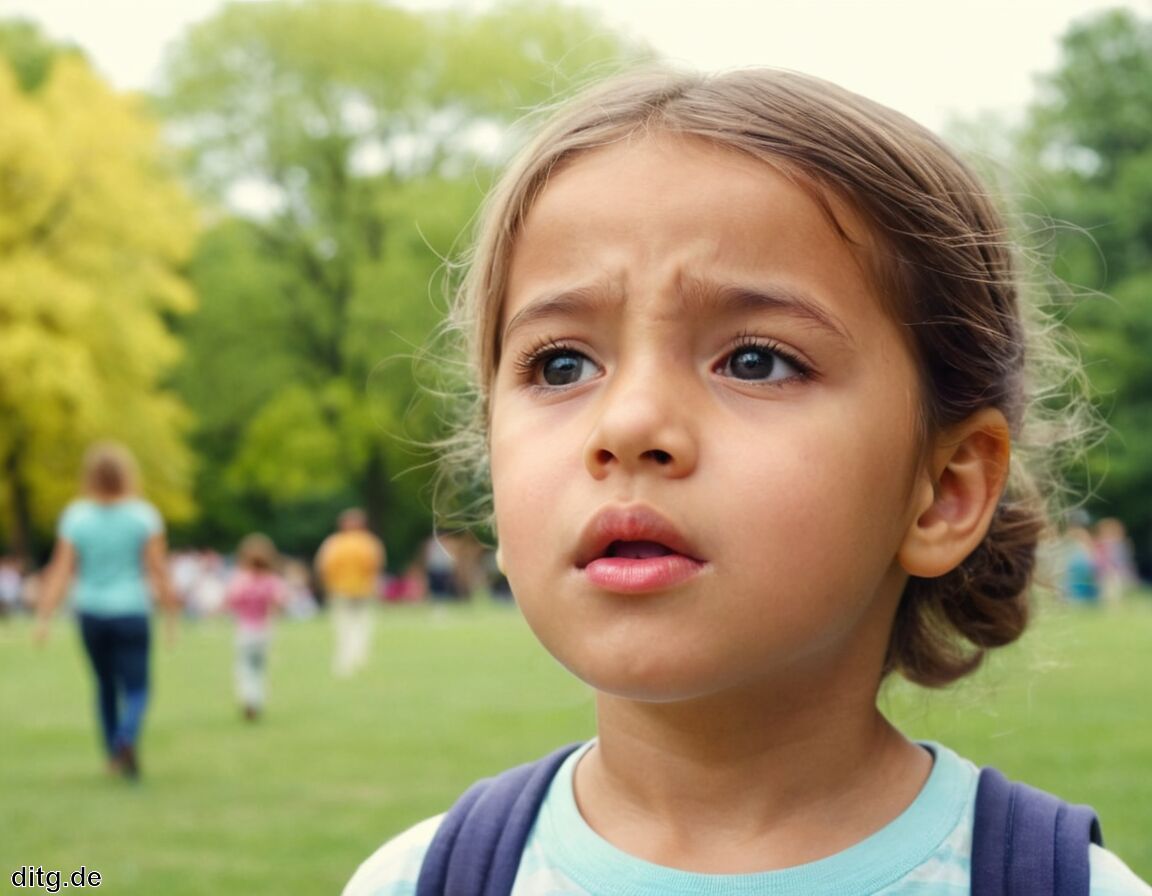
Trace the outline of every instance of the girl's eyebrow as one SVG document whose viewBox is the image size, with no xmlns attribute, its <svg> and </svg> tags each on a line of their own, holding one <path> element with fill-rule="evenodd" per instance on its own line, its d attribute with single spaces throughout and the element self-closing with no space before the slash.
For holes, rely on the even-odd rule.
<svg viewBox="0 0 1152 896">
<path fill-rule="evenodd" d="M 519 310 L 509 321 L 504 329 L 501 342 L 505 342 L 514 330 L 543 319 L 575 316 L 579 314 L 604 310 L 618 304 L 623 298 L 623 292 L 608 280 L 569 289 L 546 293 Z"/>
<path fill-rule="evenodd" d="M 766 286 L 735 282 L 716 282 L 687 275 L 681 278 L 681 293 L 687 306 L 710 310 L 719 309 L 723 312 L 731 314 L 766 311 L 779 312 L 804 319 L 845 342 L 853 342 L 849 333 L 821 304 L 800 291 L 778 284 Z"/>
</svg>

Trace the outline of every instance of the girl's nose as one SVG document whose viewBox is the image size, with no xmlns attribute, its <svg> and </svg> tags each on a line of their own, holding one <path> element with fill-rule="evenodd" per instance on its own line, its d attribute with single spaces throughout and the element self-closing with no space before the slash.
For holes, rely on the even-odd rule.
<svg viewBox="0 0 1152 896">
<path fill-rule="evenodd" d="M 615 472 L 628 473 L 650 472 L 667 478 L 680 478 L 688 475 L 695 469 L 699 449 L 688 393 L 668 380 L 657 377 L 655 383 L 638 378 L 632 382 L 620 381 L 610 385 L 604 392 L 594 425 L 584 448 L 584 459 L 587 470 L 597 479 L 605 478 Z"/>
</svg>

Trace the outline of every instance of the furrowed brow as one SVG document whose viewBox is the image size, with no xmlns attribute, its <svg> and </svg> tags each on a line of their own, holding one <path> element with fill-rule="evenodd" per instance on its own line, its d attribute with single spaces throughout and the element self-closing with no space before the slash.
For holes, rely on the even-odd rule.
<svg viewBox="0 0 1152 896">
<path fill-rule="evenodd" d="M 529 303 L 512 316 L 502 332 L 501 344 L 505 343 L 512 333 L 531 324 L 544 320 L 569 318 L 596 313 L 618 303 L 617 291 L 604 284 L 598 283 L 587 286 L 545 294 Z"/>
<path fill-rule="evenodd" d="M 683 294 L 689 302 L 706 307 L 719 307 L 724 311 L 734 314 L 765 311 L 784 314 L 800 318 L 846 342 L 853 341 L 846 329 L 827 311 L 817 302 L 801 292 L 778 285 L 765 286 L 731 282 L 713 282 L 686 277 L 683 286 Z"/>
</svg>

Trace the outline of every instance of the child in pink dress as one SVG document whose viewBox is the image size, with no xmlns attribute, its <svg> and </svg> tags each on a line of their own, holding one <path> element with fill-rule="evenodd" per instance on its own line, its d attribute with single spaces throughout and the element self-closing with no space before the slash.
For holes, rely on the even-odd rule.
<svg viewBox="0 0 1152 896">
<path fill-rule="evenodd" d="M 236 687 L 243 714 L 249 722 L 258 719 L 264 707 L 266 696 L 265 683 L 268 647 L 270 642 L 272 613 L 284 606 L 287 591 L 284 579 L 277 571 L 278 559 L 274 544 L 266 535 L 255 533 L 244 538 L 239 545 L 237 556 L 238 569 L 228 585 L 225 604 L 236 618 Z"/>
</svg>

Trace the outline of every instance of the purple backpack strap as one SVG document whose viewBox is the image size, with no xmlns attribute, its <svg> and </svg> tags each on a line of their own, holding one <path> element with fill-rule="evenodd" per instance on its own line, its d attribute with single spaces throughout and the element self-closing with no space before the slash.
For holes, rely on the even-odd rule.
<svg viewBox="0 0 1152 896">
<path fill-rule="evenodd" d="M 467 790 L 446 814 L 425 855 L 417 883 L 416 896 L 509 896 L 518 870 L 524 847 L 548 788 L 560 765 L 581 744 L 570 744 L 541 759 L 508 770 L 495 777 L 478 781 Z"/>
<path fill-rule="evenodd" d="M 1089 896 L 1089 843 L 1103 844 L 1096 814 L 1090 807 L 1069 804 L 1047 793 L 1017 782 L 1010 782 L 994 768 L 983 768 L 979 778 L 973 834 L 971 881 L 971 896 Z"/>
</svg>

